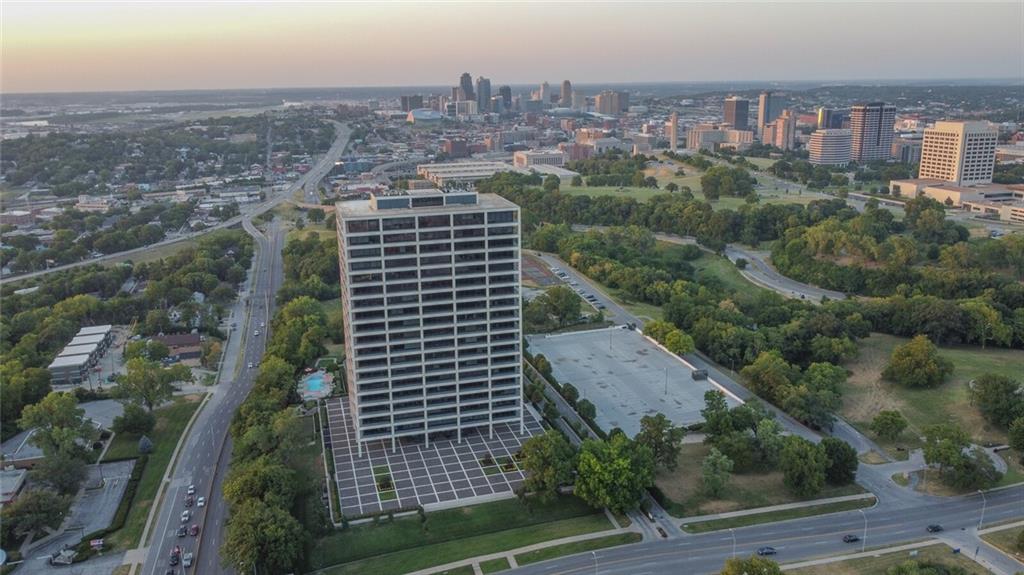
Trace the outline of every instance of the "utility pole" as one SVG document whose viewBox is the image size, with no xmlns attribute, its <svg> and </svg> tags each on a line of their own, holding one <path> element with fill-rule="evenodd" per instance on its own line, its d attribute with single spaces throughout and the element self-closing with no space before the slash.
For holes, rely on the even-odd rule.
<svg viewBox="0 0 1024 575">
<path fill-rule="evenodd" d="M 987 504 L 987 499 L 983 490 L 978 489 L 978 493 L 982 496 L 983 502 L 980 519 L 979 520 L 978 527 L 979 531 L 982 527 L 985 512 Z"/>
<path fill-rule="evenodd" d="M 865 513 L 862 509 L 858 509 L 862 516 L 864 520 L 864 527 L 862 539 L 862 553 L 866 550 L 867 529 L 867 518 Z"/>
</svg>

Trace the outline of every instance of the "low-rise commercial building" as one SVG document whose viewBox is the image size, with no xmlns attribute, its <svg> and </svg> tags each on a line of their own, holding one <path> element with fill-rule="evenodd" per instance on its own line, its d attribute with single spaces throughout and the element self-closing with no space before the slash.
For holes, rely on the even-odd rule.
<svg viewBox="0 0 1024 575">
<path fill-rule="evenodd" d="M 487 161 L 473 161 L 466 162 L 427 164 L 417 166 L 417 174 L 424 179 L 429 181 L 439 188 L 444 188 L 452 185 L 467 184 L 491 177 L 496 173 L 514 170 L 510 165 L 499 162 Z"/>
<path fill-rule="evenodd" d="M 85 354 L 81 355 L 65 356 L 59 356 L 53 360 L 47 369 L 51 372 L 51 385 L 79 385 L 88 379 L 88 373 L 92 363 L 92 359 L 90 355 Z"/>
<path fill-rule="evenodd" d="M 539 150 L 515 151 L 513 158 L 513 163 L 516 167 L 527 168 L 536 165 L 542 165 L 563 166 L 565 162 L 565 157 L 562 151 Z"/>
</svg>

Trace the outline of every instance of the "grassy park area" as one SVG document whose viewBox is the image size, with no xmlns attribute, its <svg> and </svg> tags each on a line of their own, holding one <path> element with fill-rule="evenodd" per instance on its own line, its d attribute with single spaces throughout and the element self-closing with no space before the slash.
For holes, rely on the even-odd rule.
<svg viewBox="0 0 1024 575">
<path fill-rule="evenodd" d="M 557 545 L 515 555 L 516 562 L 520 565 L 524 565 L 548 560 L 568 555 L 638 542 L 642 540 L 642 535 L 634 532 L 616 534 L 587 540 Z"/>
<path fill-rule="evenodd" d="M 873 497 L 848 501 L 843 501 L 776 511 L 684 524 L 681 528 L 690 533 L 702 533 L 719 530 L 768 523 L 865 508 L 873 506 L 876 501 Z"/>
<path fill-rule="evenodd" d="M 912 560 L 924 566 L 936 566 L 948 568 L 959 567 L 970 575 L 981 575 L 988 572 L 982 567 L 962 554 L 954 554 L 951 548 L 942 543 L 909 551 L 901 551 L 889 553 L 882 553 L 869 557 L 829 563 L 796 569 L 788 569 L 786 572 L 792 575 L 886 575 L 888 569 Z"/>
<path fill-rule="evenodd" d="M 680 463 L 675 471 L 659 470 L 655 478 L 655 484 L 665 497 L 666 510 L 675 517 L 685 517 L 727 512 L 795 502 L 803 500 L 793 495 L 784 485 L 782 472 L 732 474 L 725 495 L 722 499 L 711 499 L 701 491 L 701 468 L 699 463 L 710 450 L 710 446 L 702 444 L 684 444 L 678 459 Z M 863 493 L 863 489 L 855 484 L 839 487 L 828 486 L 811 499 L 826 498 Z M 818 512 L 823 513 L 844 509 L 825 509 Z"/>
<path fill-rule="evenodd" d="M 909 421 L 908 428 L 896 442 L 880 441 L 880 445 L 896 458 L 906 458 L 907 450 L 920 447 L 923 430 L 926 426 L 953 421 L 960 425 L 978 443 L 1006 441 L 1006 433 L 985 421 L 978 410 L 970 402 L 968 382 L 986 372 L 1020 378 L 1020 366 L 1024 364 L 1024 351 L 999 348 L 982 349 L 975 346 L 949 346 L 940 348 L 940 354 L 954 364 L 954 373 L 943 385 L 932 389 L 907 389 L 883 380 L 881 374 L 888 362 L 894 347 L 910 340 L 904 338 L 881 334 L 873 334 L 860 342 L 860 354 L 844 366 L 852 373 L 843 387 L 843 405 L 840 414 L 864 433 L 870 433 L 868 427 L 875 414 L 882 410 L 899 410 Z"/>
<path fill-rule="evenodd" d="M 515 499 L 504 500 L 467 507 L 437 511 L 427 514 L 425 524 L 417 514 L 374 524 L 359 525 L 331 534 L 317 542 L 308 560 L 310 569 L 330 568 L 325 571 L 331 574 L 375 573 L 379 575 L 398 574 L 569 536 L 611 529 L 612 525 L 601 511 L 595 510 L 577 498 L 564 496 L 547 505 L 531 500 L 528 506 Z"/>
<path fill-rule="evenodd" d="M 201 397 L 197 395 L 177 396 L 171 404 L 155 410 L 156 422 L 154 429 L 148 436 L 153 441 L 153 450 L 139 482 L 132 506 L 128 514 L 124 527 L 107 537 L 115 547 L 121 549 L 135 547 L 139 541 L 158 489 L 179 439 L 193 414 L 200 404 Z M 120 434 L 115 436 L 105 456 L 105 460 L 112 460 L 137 457 L 139 436 L 127 434 Z"/>
<path fill-rule="evenodd" d="M 1024 528 L 1018 527 L 992 532 L 981 536 L 983 540 L 996 547 L 1008 555 L 1019 561 L 1024 561 L 1024 553 L 1018 548 L 1017 543 L 1018 539 Z"/>
<path fill-rule="evenodd" d="M 635 199 L 642 202 L 646 201 L 656 195 L 668 193 L 663 189 L 628 187 L 604 186 L 562 186 L 559 190 L 563 193 L 571 195 L 582 195 L 594 197 L 606 196 L 627 197 Z"/>
</svg>

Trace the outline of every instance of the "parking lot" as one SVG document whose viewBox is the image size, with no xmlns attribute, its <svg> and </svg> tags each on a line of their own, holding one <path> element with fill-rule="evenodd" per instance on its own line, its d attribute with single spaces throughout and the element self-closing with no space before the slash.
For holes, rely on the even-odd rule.
<svg viewBox="0 0 1024 575">
<path fill-rule="evenodd" d="M 702 421 L 703 396 L 706 391 L 717 388 L 707 380 L 694 380 L 690 369 L 677 357 L 661 349 L 638 332 L 617 327 L 606 329 L 548 336 L 534 335 L 527 337 L 532 354 L 542 353 L 551 363 L 554 375 L 560 383 L 571 383 L 579 390 L 580 396 L 595 404 L 598 424 L 605 431 L 617 426 L 632 437 L 639 431 L 641 417 L 661 412 L 678 425 L 686 425 Z M 727 395 L 730 406 L 739 403 Z"/>
<path fill-rule="evenodd" d="M 343 397 L 326 400 L 331 437 L 325 437 L 326 447 L 334 458 L 342 514 L 350 517 L 390 510 L 407 509 L 420 505 L 427 509 L 466 504 L 511 496 L 522 483 L 524 474 L 515 458 L 524 441 L 533 435 L 542 433 L 542 427 L 530 410 L 526 410 L 525 433 L 519 433 L 519 425 L 495 424 L 492 438 L 485 427 L 463 432 L 461 444 L 456 438 L 432 439 L 428 446 L 422 439 L 409 438 L 399 441 L 396 451 L 392 451 L 390 441 L 374 441 L 365 443 L 360 456 L 348 403 Z"/>
</svg>

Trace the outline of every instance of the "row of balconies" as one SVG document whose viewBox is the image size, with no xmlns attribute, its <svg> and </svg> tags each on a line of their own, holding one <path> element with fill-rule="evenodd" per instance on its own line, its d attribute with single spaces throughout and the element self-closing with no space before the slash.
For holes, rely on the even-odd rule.
<svg viewBox="0 0 1024 575">
<path fill-rule="evenodd" d="M 504 356 L 515 358 L 510 361 L 492 362 L 490 369 L 483 365 L 478 366 L 484 368 L 471 371 L 459 371 L 454 362 L 426 365 L 419 363 L 406 367 L 387 366 L 383 365 L 367 367 L 356 372 L 355 380 L 358 385 L 375 382 L 426 375 L 428 382 L 435 383 L 442 383 L 453 380 L 451 376 L 455 377 L 460 382 L 482 379 L 491 379 L 515 375 L 519 374 L 519 367 L 520 355 Z"/>
<path fill-rule="evenodd" d="M 360 430 L 360 440 L 368 440 L 421 434 L 425 432 L 442 432 L 465 428 L 477 427 L 491 423 L 504 423 L 518 421 L 520 416 L 518 408 L 489 414 L 483 414 L 432 420 L 393 426 L 389 424 L 364 427 L 361 421 Z"/>
</svg>

